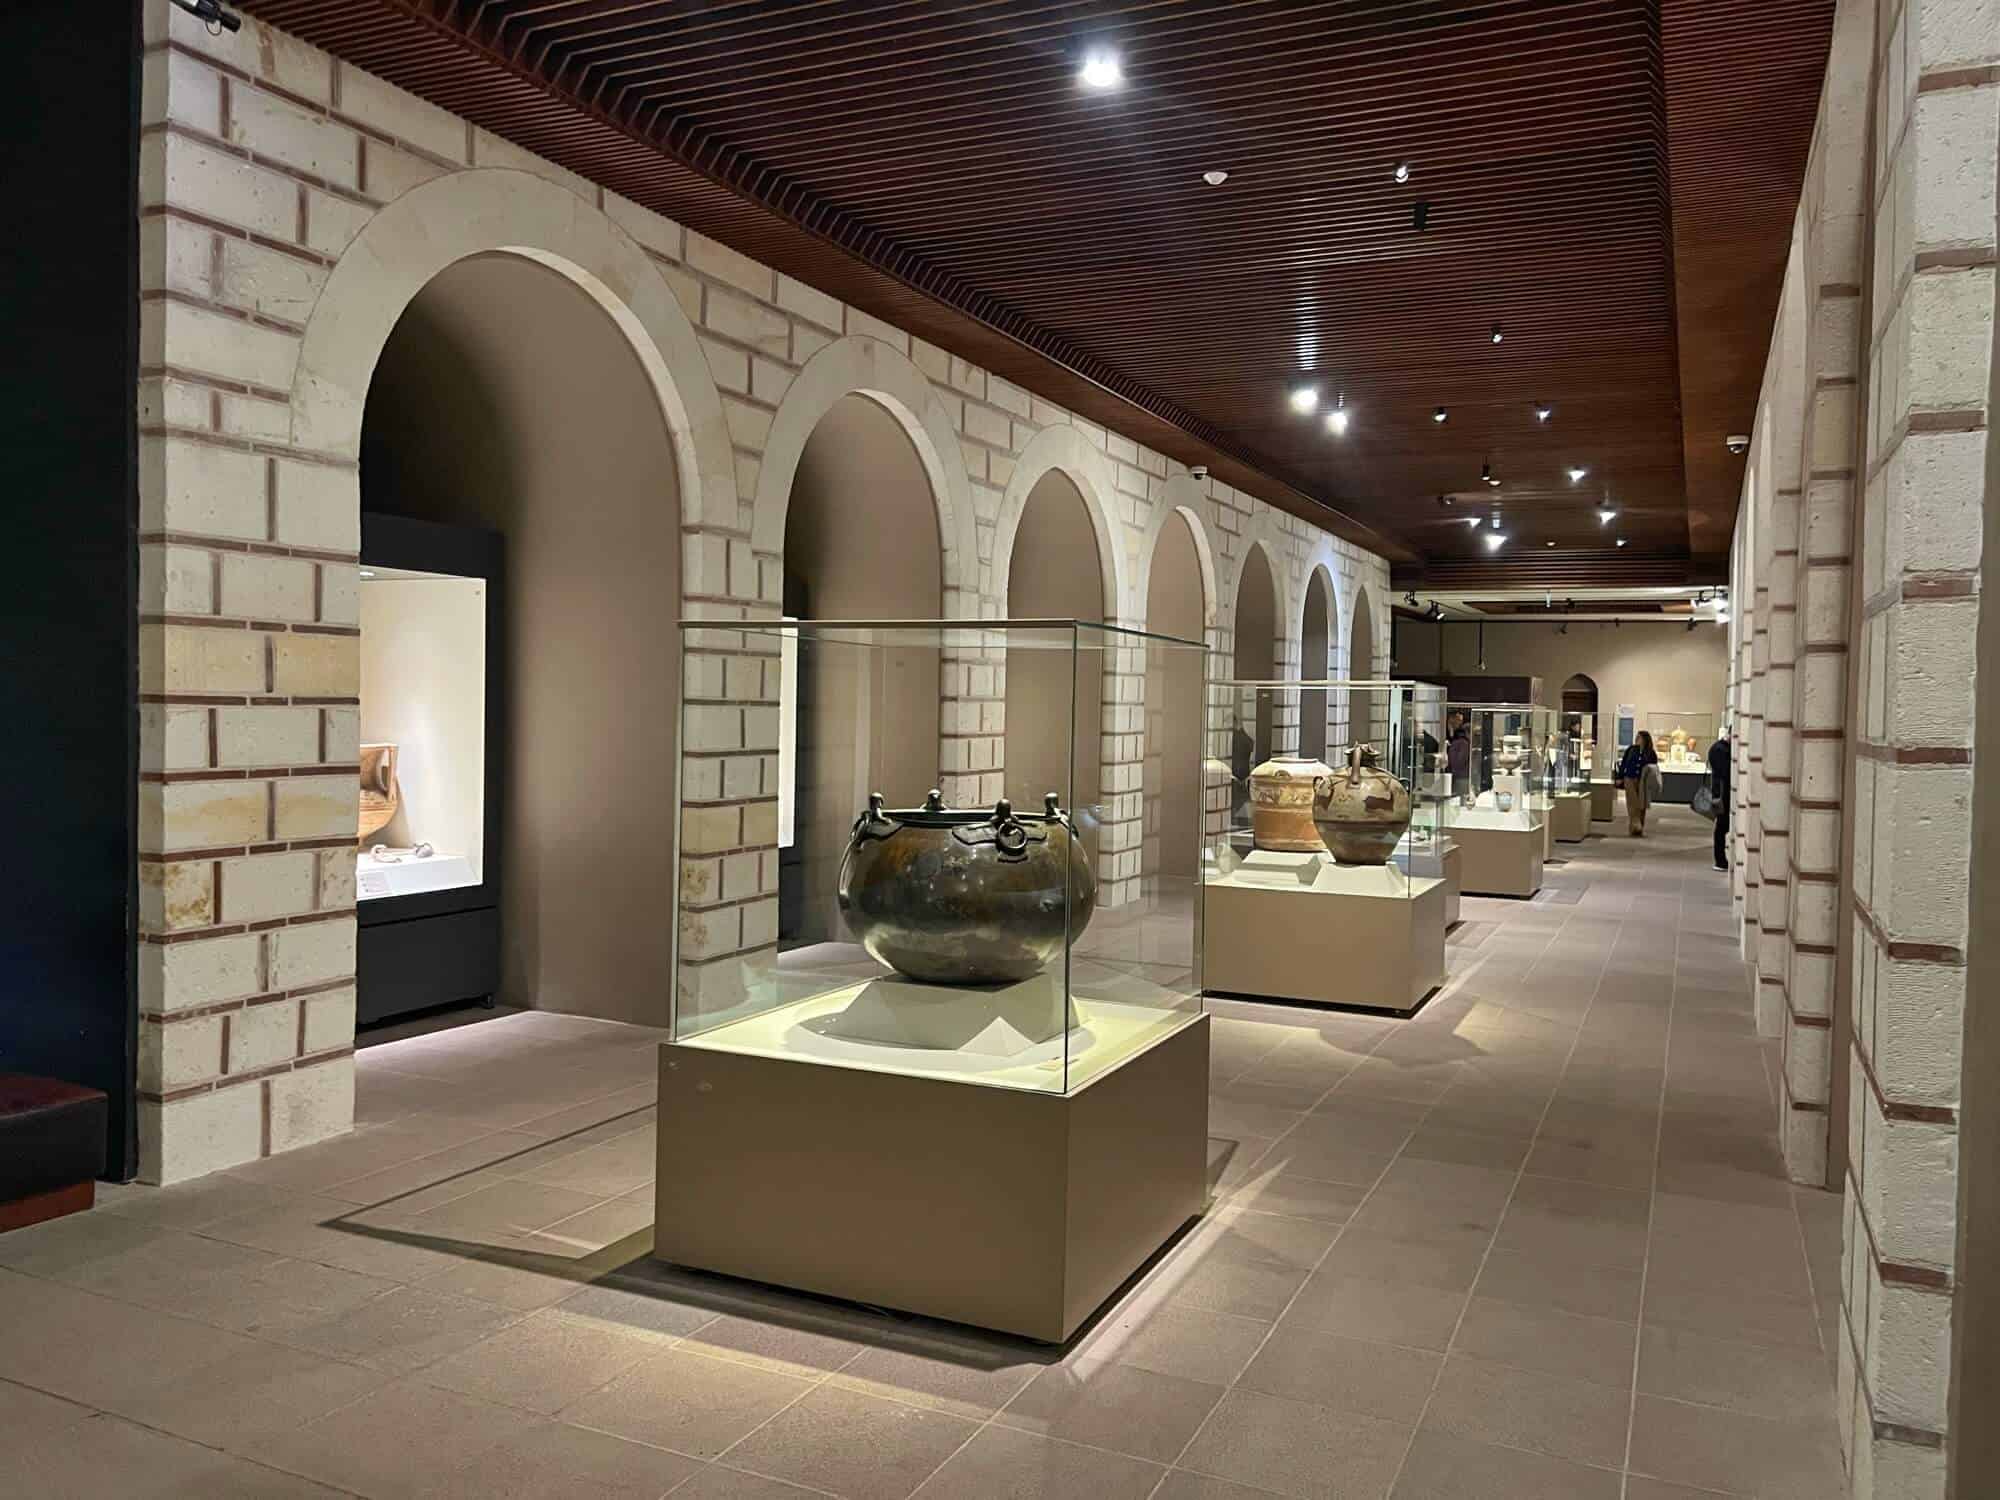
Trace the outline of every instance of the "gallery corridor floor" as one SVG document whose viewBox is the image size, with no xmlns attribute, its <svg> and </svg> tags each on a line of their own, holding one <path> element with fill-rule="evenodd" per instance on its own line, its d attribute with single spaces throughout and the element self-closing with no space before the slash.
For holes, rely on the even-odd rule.
<svg viewBox="0 0 2000 1500">
<path fill-rule="evenodd" d="M 653 1032 L 530 1013 L 366 1048 L 359 1056 L 361 1128 L 351 1137 L 174 1189 L 111 1188 L 93 1212 L 0 1237 L 0 1493 L 21 1497 L 359 1495 L 743 1500 L 1083 1497 L 1093 1500 L 1688 1500 L 1711 1494 L 1821 1500 L 1841 1494 L 1830 1376 L 1839 1260 L 1837 1199 L 1789 1188 L 1777 1171 L 1770 1053 L 1755 1039 L 1722 876 L 1708 869 L 1706 824 L 1667 808 L 1644 843 L 1598 824 L 1529 903 L 1467 899 L 1447 990 L 1407 1023 L 1226 1001 L 1215 1006 L 1211 1131 L 1216 1206 L 1068 1350 L 1056 1351 L 655 1266 L 650 1261 Z"/>
</svg>

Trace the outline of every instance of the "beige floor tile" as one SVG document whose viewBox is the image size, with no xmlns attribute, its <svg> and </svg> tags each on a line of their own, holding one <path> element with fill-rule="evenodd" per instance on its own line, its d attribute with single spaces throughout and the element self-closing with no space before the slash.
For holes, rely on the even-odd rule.
<svg viewBox="0 0 2000 1500">
<path fill-rule="evenodd" d="M 1337 1226 L 1346 1223 L 1367 1195 L 1368 1184 L 1330 1182 L 1309 1176 L 1278 1162 L 1260 1168 L 1237 1183 L 1229 1201 L 1237 1209 Z"/>
<path fill-rule="evenodd" d="M 1310 1271 L 1339 1235 L 1338 1227 L 1308 1218 L 1276 1214 L 1251 1205 L 1215 1208 L 1165 1259 L 1169 1266 L 1191 1259 L 1206 1263 L 1212 1260 L 1273 1265 Z"/>
<path fill-rule="evenodd" d="M 716 1320 L 720 1313 L 712 1306 L 683 1289 L 663 1282 L 630 1282 L 606 1280 L 572 1288 L 569 1295 L 556 1304 L 568 1316 L 591 1320 L 609 1327 L 634 1332 L 644 1332 L 663 1339 L 678 1339 Z"/>
<path fill-rule="evenodd" d="M 1307 1270 L 1253 1261 L 1209 1258 L 1165 1264 L 1154 1274 L 1153 1283 L 1177 1304 L 1264 1321 L 1274 1320 L 1286 1307 L 1308 1274 Z"/>
<path fill-rule="evenodd" d="M 55 1283 L 16 1278 L 0 1290 L 0 1377 L 99 1408 L 116 1412 L 206 1365 L 259 1348 L 252 1340 L 204 1324 L 93 1295 Z"/>
<path fill-rule="evenodd" d="M 1591 1468 L 1542 1454 L 1500 1447 L 1432 1429 L 1420 1432 L 1413 1443 L 1393 1491 L 1393 1500 L 1621 1500 L 1621 1475 L 1615 1470 Z"/>
<path fill-rule="evenodd" d="M 1442 1363 L 1442 1357 L 1435 1353 L 1346 1338 L 1309 1328 L 1279 1326 L 1237 1382 L 1240 1387 L 1345 1412 L 1409 1424 L 1418 1421 Z"/>
<path fill-rule="evenodd" d="M 17 1451 L 30 1440 L 40 1441 L 93 1416 L 92 1409 L 11 1381 L 0 1380 L 0 1453 Z"/>
<path fill-rule="evenodd" d="M 1272 1324 L 1165 1303 L 1138 1314 L 1113 1316 L 1084 1338 L 1072 1349 L 1072 1357 L 1110 1359 L 1161 1373 L 1213 1384 L 1227 1384 L 1237 1377 L 1271 1329 Z"/>
<path fill-rule="evenodd" d="M 412 1226 L 421 1235 L 437 1239 L 478 1241 L 490 1238 L 527 1236 L 598 1205 L 604 1197 L 522 1180 L 497 1181 L 417 1215 Z"/>
<path fill-rule="evenodd" d="M 492 1304 L 400 1286 L 364 1304 L 323 1321 L 288 1331 L 286 1341 L 302 1348 L 392 1374 L 408 1374 L 492 1336 L 518 1319 L 520 1315 Z"/>
<path fill-rule="evenodd" d="M 12 1492 L 42 1500 L 98 1500 L 102 1497 L 200 1497 L 205 1500 L 303 1500 L 307 1497 L 333 1497 L 336 1492 L 308 1480 L 103 1414 L 10 1451 L 7 1460 Z"/>
<path fill-rule="evenodd" d="M 132 1419 L 204 1444 L 241 1452 L 260 1439 L 302 1427 L 384 1386 L 389 1378 L 382 1373 L 301 1350 L 272 1345 L 260 1345 L 194 1371 L 131 1402 L 125 1411 Z"/>
<path fill-rule="evenodd" d="M 1557 1274 L 1536 1257 L 1494 1250 L 1487 1256 L 1474 1289 L 1478 1297 L 1557 1309 L 1574 1314 L 1635 1322 L 1639 1315 L 1642 1272 L 1591 1267 L 1563 1266 Z"/>
<path fill-rule="evenodd" d="M 435 1273 L 462 1259 L 462 1251 L 414 1241 L 410 1236 L 365 1228 L 352 1221 L 356 1206 L 326 1198 L 302 1195 L 205 1226 L 204 1235 L 292 1257 L 398 1281 L 412 1281 Z"/>
<path fill-rule="evenodd" d="M 627 1196 L 599 1203 L 574 1215 L 556 1222 L 525 1238 L 525 1243 L 548 1247 L 552 1253 L 561 1256 L 583 1255 L 638 1237 L 644 1237 L 644 1249 L 651 1249 L 655 1215 L 652 1203 Z"/>
<path fill-rule="evenodd" d="M 1700 1289 L 1652 1277 L 1650 1267 L 1645 1297 L 1646 1325 L 1680 1330 L 1738 1342 L 1809 1351 L 1820 1348 L 1816 1310 L 1812 1301 L 1745 1292 L 1725 1287 Z"/>
<path fill-rule="evenodd" d="M 1702 1336 L 1683 1330 L 1656 1325 L 1645 1328 L 1641 1346 L 1638 1387 L 1645 1394 L 1718 1407 L 1750 1415 L 1798 1423 L 1829 1422 L 1835 1419 L 1835 1406 L 1826 1379 L 1826 1359 L 1816 1350 L 1774 1348 Z"/>
<path fill-rule="evenodd" d="M 456 1468 L 421 1493 L 425 1500 L 563 1500 L 657 1500 L 703 1468 L 699 1461 L 655 1447 L 561 1423 L 533 1424 Z"/>
<path fill-rule="evenodd" d="M 1452 1347 L 1453 1353 L 1553 1375 L 1630 1390 L 1637 1330 L 1633 1323 L 1578 1315 L 1552 1308 L 1475 1296 L 1469 1303 Z"/>
<path fill-rule="evenodd" d="M 812 1388 L 810 1381 L 671 1348 L 658 1352 L 602 1388 L 581 1399 L 563 1413 L 565 1421 L 701 1458 L 714 1458 Z"/>
<path fill-rule="evenodd" d="M 443 1358 L 423 1369 L 425 1382 L 487 1400 L 552 1415 L 604 1385 L 658 1351 L 659 1342 L 648 1334 L 619 1331 L 594 1321 L 566 1317 L 562 1312 L 544 1310 Z"/>
<path fill-rule="evenodd" d="M 829 1380 L 830 1384 L 876 1396 L 931 1408 L 976 1421 L 984 1421 L 1013 1398 L 1048 1365 L 1043 1361 L 1013 1353 L 972 1349 L 866 1347 Z"/>
<path fill-rule="evenodd" d="M 843 1368 L 861 1351 L 863 1344 L 847 1334 L 864 1331 L 854 1325 L 808 1316 L 768 1321 L 757 1316 L 730 1314 L 704 1324 L 686 1337 L 685 1346 L 691 1350 L 809 1379 Z"/>
<path fill-rule="evenodd" d="M 1301 1500 L 1324 1500 L 1328 1495 L 1373 1500 L 1386 1496 L 1409 1438 L 1409 1427 L 1237 1388 L 1224 1398 L 1183 1456 L 1180 1466 Z"/>
<path fill-rule="evenodd" d="M 106 1202 L 100 1185 L 100 1202 L 104 1212 L 165 1228 L 192 1230 L 231 1216 L 280 1201 L 288 1195 L 282 1191 L 220 1174 L 162 1188 L 135 1184 L 124 1185 L 115 1197 Z"/>
<path fill-rule="evenodd" d="M 1590 1465 L 1614 1468 L 1623 1465 L 1630 1400 L 1629 1390 L 1483 1362 L 1455 1354 L 1448 1359 L 1421 1425 L 1467 1439 L 1537 1452 Z"/>
<path fill-rule="evenodd" d="M 1154 1494 L 1162 1469 L 1144 1461 L 1002 1427 L 991 1427 L 979 1432 L 915 1491 L 918 1500 L 1060 1500 L 1088 1495 L 1093 1500 L 1143 1500 Z"/>
<path fill-rule="evenodd" d="M 493 1251 L 489 1257 L 464 1257 L 415 1283 L 426 1290 L 488 1302 L 520 1311 L 533 1311 L 573 1297 L 584 1284 L 578 1276 L 555 1269 L 537 1257 L 516 1258 L 503 1251 Z"/>
<path fill-rule="evenodd" d="M 1394 1283 L 1321 1271 L 1313 1274 L 1279 1324 L 1283 1327 L 1313 1329 L 1346 1337 L 1442 1352 L 1447 1346 L 1465 1302 L 1466 1296 L 1420 1285 Z"/>
<path fill-rule="evenodd" d="M 824 1489 L 847 1500 L 904 1500 L 978 1430 L 976 1425 L 946 1413 L 886 1401 L 855 1391 L 821 1386 L 783 1410 L 727 1451 L 727 1463 L 754 1473 Z"/>
<path fill-rule="evenodd" d="M 544 1144 L 540 1137 L 505 1131 L 498 1131 L 322 1189 L 323 1196 L 354 1204 L 409 1208 L 416 1212 L 435 1207 L 508 1175 L 513 1159 Z"/>
<path fill-rule="evenodd" d="M 159 1240 L 170 1232 L 164 1227 L 107 1212 L 91 1210 L 0 1234 L 0 1267 L 25 1275 L 76 1279 L 87 1267 Z"/>
<path fill-rule="evenodd" d="M 1268 1500 L 1272 1492 L 1239 1484 L 1229 1480 L 1184 1469 L 1176 1469 L 1169 1472 L 1150 1500 Z"/>
<path fill-rule="evenodd" d="M 1627 1477 L 1625 1500 L 1715 1500 L 1721 1492 L 1694 1488 L 1636 1475 Z"/>
<path fill-rule="evenodd" d="M 1223 1386 L 1188 1380 L 1109 1361 L 1075 1360 L 1043 1370 L 997 1417 L 997 1422 L 1047 1437 L 1113 1451 L 1165 1464 L 1173 1460 L 1224 1394 Z"/>
<path fill-rule="evenodd" d="M 1701 1488 L 1756 1495 L 1759 1500 L 1824 1500 L 1843 1492 L 1844 1478 L 1832 1422 L 1801 1424 L 1777 1422 L 1747 1415 L 1640 1395 L 1634 1407 L 1630 1465 L 1633 1472 Z"/>
<path fill-rule="evenodd" d="M 390 1383 L 306 1426 L 249 1441 L 245 1454 L 260 1461 L 362 1495 L 388 1500 L 414 1495 L 520 1430 L 521 1413 L 406 1380 Z"/>
<path fill-rule="evenodd" d="M 1447 1292 L 1464 1292 L 1472 1287 L 1486 1252 L 1491 1233 L 1475 1230 L 1447 1238 L 1441 1235 L 1418 1241 L 1371 1233 L 1352 1227 L 1345 1231 L 1317 1267 L 1322 1274 L 1352 1276 L 1404 1285 L 1424 1286 Z"/>
</svg>

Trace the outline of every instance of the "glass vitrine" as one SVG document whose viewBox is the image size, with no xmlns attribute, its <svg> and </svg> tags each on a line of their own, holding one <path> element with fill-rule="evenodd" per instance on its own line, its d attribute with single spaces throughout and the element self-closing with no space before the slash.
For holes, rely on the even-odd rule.
<svg viewBox="0 0 2000 1500">
<path fill-rule="evenodd" d="M 1200 1015 L 1201 997 L 1203 645 L 1083 622 L 687 622 L 683 625 L 682 850 L 674 1042 L 687 1046 L 1015 1089 L 1071 1092 Z"/>
<path fill-rule="evenodd" d="M 1539 828 L 1546 810 L 1551 710 L 1532 704 L 1449 703 L 1446 708 L 1451 796 L 1444 805 L 1446 826 Z"/>
<path fill-rule="evenodd" d="M 1716 716 L 1712 712 L 1691 710 L 1648 711 L 1645 726 L 1651 735 L 1662 771 L 1705 772 L 1707 751 L 1716 737 Z"/>
</svg>

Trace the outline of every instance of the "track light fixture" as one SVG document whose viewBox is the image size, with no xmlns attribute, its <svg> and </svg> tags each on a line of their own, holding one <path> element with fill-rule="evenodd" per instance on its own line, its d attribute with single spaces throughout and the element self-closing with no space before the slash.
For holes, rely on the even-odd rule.
<svg viewBox="0 0 2000 1500">
<path fill-rule="evenodd" d="M 1399 184 L 1407 183 L 1411 176 L 1411 168 L 1408 162 L 1397 162 L 1393 169 L 1393 180 Z"/>
<path fill-rule="evenodd" d="M 223 9 L 218 0 L 172 0 L 176 6 L 204 23 L 212 36 L 225 32 L 235 33 L 241 29 L 241 18 Z"/>
<path fill-rule="evenodd" d="M 1426 612 L 1429 618 L 1434 621 L 1439 621 L 1444 618 L 1445 610 L 1439 602 L 1432 600 Z"/>
<path fill-rule="evenodd" d="M 1490 337 L 1490 343 L 1497 345 L 1503 341 L 1504 335 L 1502 325 L 1497 322 L 1491 326 Z"/>
<path fill-rule="evenodd" d="M 1624 548 L 1627 544 L 1627 539 L 1621 537 L 1616 539 L 1615 545 L 1619 548 Z"/>
<path fill-rule="evenodd" d="M 1409 608 L 1416 609 L 1419 607 L 1419 600 L 1413 589 L 1405 593 L 1404 601 Z"/>
<path fill-rule="evenodd" d="M 1445 423 L 1448 419 L 1448 412 L 1446 406 L 1440 405 L 1433 410 L 1432 418 L 1433 422 L 1439 424 Z"/>
<path fill-rule="evenodd" d="M 1317 407 L 1319 397 L 1316 387 L 1308 385 L 1295 388 L 1288 398 L 1293 410 L 1302 413 L 1309 413 Z"/>
<path fill-rule="evenodd" d="M 1349 418 L 1344 406 L 1344 392 L 1337 396 L 1334 409 L 1326 415 L 1326 428 L 1336 436 L 1343 436 L 1348 429 Z"/>
<path fill-rule="evenodd" d="M 1440 508 L 1449 509 L 1454 508 L 1456 504 L 1455 497 L 1448 493 L 1440 493 L 1437 497 L 1437 503 Z"/>
<path fill-rule="evenodd" d="M 1494 475 L 1491 462 L 1489 459 L 1482 464 L 1481 480 L 1491 487 L 1498 487 L 1501 481 Z"/>
<path fill-rule="evenodd" d="M 1617 512 L 1606 504 L 1598 509 L 1597 514 L 1600 524 L 1606 524 L 1616 516 Z"/>
<path fill-rule="evenodd" d="M 1572 465 L 1566 471 L 1571 484 L 1578 483 L 1586 476 L 1588 471 L 1584 467 Z"/>
<path fill-rule="evenodd" d="M 1547 403 L 1537 402 L 1534 407 L 1534 414 L 1537 421 L 1543 423 L 1550 421 L 1553 415 L 1553 407 Z"/>
</svg>

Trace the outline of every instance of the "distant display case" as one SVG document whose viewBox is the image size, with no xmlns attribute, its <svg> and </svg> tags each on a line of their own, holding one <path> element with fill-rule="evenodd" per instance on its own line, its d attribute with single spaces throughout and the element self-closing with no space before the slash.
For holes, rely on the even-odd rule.
<svg viewBox="0 0 2000 1500">
<path fill-rule="evenodd" d="M 500 778 L 502 765 L 500 643 L 502 560 L 500 537 L 482 530 L 364 512 L 358 588 L 360 813 L 356 861 L 358 1022 L 367 1024 L 442 1005 L 490 999 L 499 986 Z"/>
<path fill-rule="evenodd" d="M 1685 805 L 1707 778 L 1707 751 L 1716 738 L 1716 715 L 1703 711 L 1647 711 L 1645 727 L 1652 736 L 1662 775 L 1660 802 Z"/>
<path fill-rule="evenodd" d="M 1447 703 L 1447 727 L 1453 743 L 1450 759 L 1453 795 L 1442 804 L 1444 832 L 1461 852 L 1463 889 L 1467 894 L 1531 896 L 1540 889 L 1549 843 L 1546 749 L 1552 715 L 1549 709 L 1532 703 Z"/>
<path fill-rule="evenodd" d="M 1210 767 L 1226 794 L 1208 798 L 1212 821 L 1205 859 L 1207 976 L 1214 992 L 1408 1013 L 1442 982 L 1447 900 L 1445 858 L 1438 822 L 1443 735 L 1440 697 L 1405 681 L 1245 681 L 1213 684 L 1209 712 Z"/>
<path fill-rule="evenodd" d="M 1078 622 L 777 622 L 745 625 L 683 624 L 682 874 L 672 1035 L 661 1051 L 656 1253 L 677 1263 L 1052 1340 L 1064 1338 L 1205 1202 L 1207 1022 L 1203 1004 L 1202 736 L 1206 648 L 1194 643 Z M 1112 731 L 1143 680 L 1147 710 L 1183 727 L 1154 744 Z M 779 840 L 792 849 L 800 896 L 782 919 L 776 895 Z"/>
</svg>

